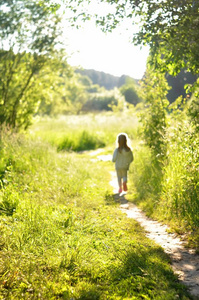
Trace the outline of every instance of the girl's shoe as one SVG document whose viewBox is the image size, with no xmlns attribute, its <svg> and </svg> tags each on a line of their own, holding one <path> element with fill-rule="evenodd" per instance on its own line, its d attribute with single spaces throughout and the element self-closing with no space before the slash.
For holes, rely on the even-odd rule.
<svg viewBox="0 0 199 300">
<path fill-rule="evenodd" d="M 125 181 L 123 184 L 123 189 L 126 193 L 127 189 L 127 185 Z"/>
<path fill-rule="evenodd" d="M 122 188 L 119 188 L 119 194 L 122 193 Z"/>
</svg>

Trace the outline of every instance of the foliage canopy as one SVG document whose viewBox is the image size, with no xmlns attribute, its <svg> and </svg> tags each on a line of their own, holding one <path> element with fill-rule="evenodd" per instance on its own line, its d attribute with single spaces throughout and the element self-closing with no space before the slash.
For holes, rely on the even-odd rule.
<svg viewBox="0 0 199 300">
<path fill-rule="evenodd" d="M 132 39 L 133 43 L 137 45 L 149 45 L 155 66 L 174 75 L 178 73 L 184 67 L 195 74 L 199 73 L 199 52 L 198 54 L 199 38 L 198 30 L 199 22 L 199 2 L 192 0 L 136 0 L 102 0 L 97 3 L 108 3 L 112 8 L 109 13 L 104 13 L 104 15 L 100 15 L 96 12 L 97 24 L 101 25 L 104 31 L 111 31 L 125 18 L 131 20 L 132 27 L 137 24 L 138 30 Z M 77 1 L 72 1 L 80 5 L 82 0 Z M 77 17 L 77 9 L 74 10 Z"/>
<path fill-rule="evenodd" d="M 8 1 L 2 0 L 0 6 L 0 68 L 1 72 L 0 79 L 0 124 L 6 123 L 9 126 L 14 128 L 27 127 L 30 122 L 30 118 L 37 110 L 39 99 L 34 97 L 31 93 L 36 82 L 39 72 L 45 65 L 49 59 L 53 57 L 57 47 L 60 43 L 60 39 L 61 27 L 59 26 L 61 19 L 58 13 L 59 5 L 54 4 L 50 1 L 42 1 L 36 0 L 32 1 L 22 0 L 12 0 Z"/>
</svg>

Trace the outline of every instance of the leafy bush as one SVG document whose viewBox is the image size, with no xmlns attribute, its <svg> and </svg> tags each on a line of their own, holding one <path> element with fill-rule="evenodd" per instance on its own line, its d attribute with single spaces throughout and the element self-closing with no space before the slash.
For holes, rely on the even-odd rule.
<svg viewBox="0 0 199 300">
<path fill-rule="evenodd" d="M 198 237 L 199 215 L 199 177 L 198 173 L 199 167 L 198 159 L 199 155 L 199 138 L 196 124 L 193 125 L 190 119 L 187 115 L 187 105 L 185 100 L 180 97 L 170 105 L 170 115 L 166 110 L 168 107 L 168 102 L 165 98 L 168 87 L 165 81 L 163 74 L 153 73 L 150 69 L 142 85 L 143 91 L 143 96 L 146 106 L 141 112 L 142 130 L 144 139 L 144 143 L 140 146 L 137 158 L 134 162 L 134 168 L 131 175 L 133 180 L 137 199 L 135 201 L 141 205 L 149 214 L 161 220 L 167 220 L 179 232 L 189 233 L 189 237 L 195 241 L 194 247 L 199 247 Z"/>
<path fill-rule="evenodd" d="M 166 97 L 169 88 L 165 78 L 163 74 L 154 71 L 148 68 L 146 75 L 144 79 L 141 83 L 142 93 L 141 93 L 145 103 L 145 108 L 140 114 L 140 118 L 143 125 L 143 133 L 144 139 L 147 145 L 151 148 L 154 153 L 153 158 L 160 162 L 165 159 L 166 153 L 166 141 L 165 136 L 167 123 L 166 118 L 167 113 L 166 110 L 169 103 Z"/>
<path fill-rule="evenodd" d="M 114 90 L 93 94 L 90 98 L 82 107 L 82 111 L 86 112 L 91 111 L 110 111 L 114 109 L 111 107 L 120 107 L 121 111 L 123 109 L 122 105 L 121 105 L 123 101 L 122 96 L 117 89 L 114 89 Z"/>
<path fill-rule="evenodd" d="M 138 91 L 138 85 L 136 85 L 135 81 L 129 79 L 124 85 L 120 87 L 120 91 L 125 98 L 126 102 L 130 103 L 134 105 L 136 105 L 142 100 L 139 98 Z"/>
<path fill-rule="evenodd" d="M 199 138 L 197 130 L 192 125 L 189 118 L 186 115 L 186 107 L 184 103 L 179 107 L 179 102 L 182 99 L 178 99 L 176 103 L 172 104 L 172 112 L 168 118 L 169 122 L 164 135 L 165 144 L 167 145 L 165 156 L 161 160 L 161 164 L 156 164 L 154 158 L 154 152 L 145 145 L 141 145 L 138 151 L 137 158 L 134 162 L 134 167 L 131 174 L 137 198 L 136 202 L 140 204 L 149 214 L 161 220 L 168 220 L 175 230 L 179 232 L 186 233 L 191 241 L 193 247 L 199 247 L 199 234 L 198 230 L 199 224 L 199 171 L 199 164 L 198 160 L 199 154 Z"/>
</svg>

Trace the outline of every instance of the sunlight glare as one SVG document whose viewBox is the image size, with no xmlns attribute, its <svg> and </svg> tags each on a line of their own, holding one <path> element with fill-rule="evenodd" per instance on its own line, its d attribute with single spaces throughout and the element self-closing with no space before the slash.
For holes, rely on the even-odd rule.
<svg viewBox="0 0 199 300">
<path fill-rule="evenodd" d="M 117 76 L 128 75 L 135 79 L 140 79 L 143 77 L 146 67 L 146 63 L 149 51 L 149 47 L 143 47 L 141 50 L 139 46 L 134 46 L 130 41 L 130 39 L 137 29 L 132 23 L 132 20 L 123 20 L 123 21 L 118 28 L 114 29 L 112 33 L 103 33 L 99 27 L 96 27 L 94 20 L 90 20 L 82 24 L 80 28 L 71 27 L 65 24 L 65 30 L 66 34 L 65 38 L 66 50 L 69 55 L 68 63 L 76 67 L 81 67 L 87 69 L 93 69 Z M 94 12 L 94 5 L 90 12 Z M 102 14 L 102 10 L 97 9 Z"/>
</svg>

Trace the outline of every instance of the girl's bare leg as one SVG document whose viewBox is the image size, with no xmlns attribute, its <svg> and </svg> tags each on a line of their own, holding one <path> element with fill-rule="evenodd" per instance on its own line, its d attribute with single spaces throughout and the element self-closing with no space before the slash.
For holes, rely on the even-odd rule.
<svg viewBox="0 0 199 300">
<path fill-rule="evenodd" d="M 127 182 L 123 182 L 123 190 L 126 191 L 128 190 L 127 186 Z"/>
</svg>

